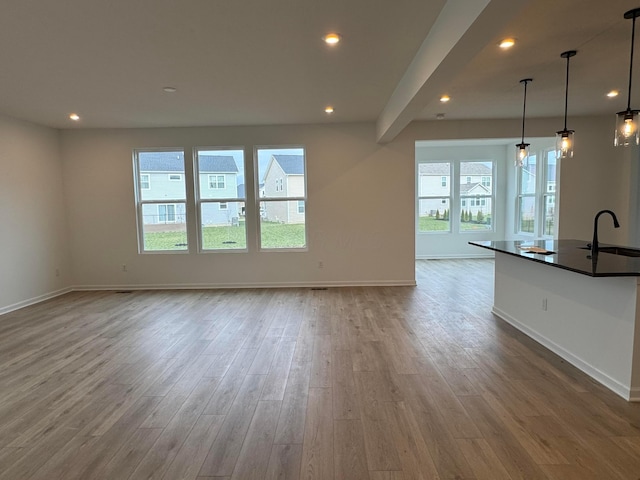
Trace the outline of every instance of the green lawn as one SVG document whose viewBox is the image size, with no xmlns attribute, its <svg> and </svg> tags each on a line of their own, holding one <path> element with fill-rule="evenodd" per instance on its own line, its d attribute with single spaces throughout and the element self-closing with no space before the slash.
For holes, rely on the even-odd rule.
<svg viewBox="0 0 640 480">
<path fill-rule="evenodd" d="M 433 217 L 424 216 L 419 218 L 419 232 L 450 231 L 450 220 L 438 220 Z M 479 224 L 471 222 L 462 222 L 460 225 L 460 231 L 486 231 L 491 229 L 491 226 L 487 224 Z"/>
<path fill-rule="evenodd" d="M 261 226 L 262 239 L 261 248 L 300 248 L 306 246 L 304 224 L 284 224 L 263 222 Z M 241 222 L 239 226 L 209 226 L 203 228 L 203 249 L 207 250 L 222 249 L 246 249 L 246 238 L 244 222 Z M 146 232 L 145 237 L 145 250 L 149 251 L 172 250 L 176 251 L 187 250 L 187 240 L 185 232 Z"/>
</svg>

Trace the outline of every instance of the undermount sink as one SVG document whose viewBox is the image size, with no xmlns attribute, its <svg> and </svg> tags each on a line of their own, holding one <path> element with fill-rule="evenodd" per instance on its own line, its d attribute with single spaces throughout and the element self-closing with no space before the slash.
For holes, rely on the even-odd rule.
<svg viewBox="0 0 640 480">
<path fill-rule="evenodd" d="M 634 257 L 640 257 L 640 249 L 636 249 L 624 247 L 617 247 L 612 246 L 612 247 L 598 247 L 598 253 L 606 253 L 623 256 Z M 587 250 L 591 250 L 591 246 L 578 247 Z"/>
</svg>

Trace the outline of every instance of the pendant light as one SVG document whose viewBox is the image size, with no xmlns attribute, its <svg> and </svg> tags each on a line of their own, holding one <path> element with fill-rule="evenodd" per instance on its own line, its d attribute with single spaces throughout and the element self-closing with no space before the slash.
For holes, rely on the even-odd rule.
<svg viewBox="0 0 640 480">
<path fill-rule="evenodd" d="M 633 110 L 630 108 L 632 79 L 632 72 L 634 48 L 635 30 L 635 22 L 637 17 L 640 16 L 640 8 L 636 8 L 628 11 L 624 14 L 624 19 L 632 19 L 632 26 L 631 49 L 629 71 L 628 100 L 626 110 L 617 113 L 616 124 L 616 129 L 614 141 L 614 146 L 629 146 L 631 143 L 640 144 L 640 138 L 638 132 L 638 110 Z"/>
<path fill-rule="evenodd" d="M 521 167 L 527 163 L 528 163 L 529 149 L 530 144 L 524 142 L 525 123 L 526 103 L 526 98 L 527 84 L 532 81 L 531 77 L 526 79 L 520 80 L 520 83 L 524 84 L 524 97 L 523 106 L 522 129 L 522 136 L 521 143 L 516 144 L 516 152 L 515 167 Z"/>
<path fill-rule="evenodd" d="M 577 51 L 572 50 L 561 53 L 561 57 L 567 59 L 566 73 L 565 96 L 564 119 L 564 129 L 556 132 L 556 159 L 569 158 L 573 158 L 574 130 L 568 130 L 567 125 L 568 89 L 569 83 L 569 59 L 576 55 Z"/>
</svg>

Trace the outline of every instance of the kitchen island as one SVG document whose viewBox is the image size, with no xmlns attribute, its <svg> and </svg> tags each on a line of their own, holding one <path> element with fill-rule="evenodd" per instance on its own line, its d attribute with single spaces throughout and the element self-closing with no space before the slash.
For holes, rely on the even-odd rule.
<svg viewBox="0 0 640 480">
<path fill-rule="evenodd" d="M 639 289 L 640 257 L 618 255 L 601 251 L 593 258 L 585 240 L 542 240 L 533 242 L 512 241 L 474 242 L 469 243 L 495 252 L 495 283 L 493 313 L 528 335 L 627 400 L 640 402 L 640 293 Z M 600 245 L 601 250 L 610 246 Z"/>
</svg>

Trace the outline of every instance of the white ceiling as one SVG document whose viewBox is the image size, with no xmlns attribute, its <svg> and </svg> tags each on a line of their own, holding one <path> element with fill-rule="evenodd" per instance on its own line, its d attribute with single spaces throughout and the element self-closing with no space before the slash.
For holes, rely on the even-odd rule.
<svg viewBox="0 0 640 480">
<path fill-rule="evenodd" d="M 3 0 L 0 21 L 0 113 L 56 128 L 82 128 L 247 125 L 379 121 L 390 105 L 401 106 L 386 113 L 400 130 L 411 119 L 434 119 L 437 113 L 445 113 L 447 119 L 492 118 L 516 118 L 522 115 L 522 78 L 534 78 L 528 89 L 527 117 L 563 115 L 565 63 L 559 53 L 573 48 L 579 51 L 571 60 L 569 115 L 612 114 L 626 107 L 631 21 L 623 19 L 624 11 L 640 6 L 640 0 L 310 0 Z M 458 24 L 443 21 L 443 11 L 474 7 L 487 2 L 486 17 L 455 33 Z M 335 48 L 327 47 L 320 39 L 328 31 L 341 32 L 344 40 Z M 637 75 L 632 107 L 640 108 L 640 44 L 637 50 Z M 503 36 L 514 36 L 519 42 L 510 52 L 500 51 L 495 45 Z M 444 57 L 437 59 L 440 68 L 416 68 L 420 60 L 433 63 L 438 48 Z M 604 94 L 615 87 L 623 93 L 616 100 L 607 99 Z M 437 101 L 442 92 L 453 98 L 446 106 Z M 82 121 L 74 124 L 67 117 L 72 112 L 80 113 Z M 326 104 L 335 105 L 336 112 L 328 117 L 323 110 Z M 165 85 L 178 88 L 177 93 L 164 93 Z M 488 15 L 490 7 L 501 14 Z"/>
</svg>

